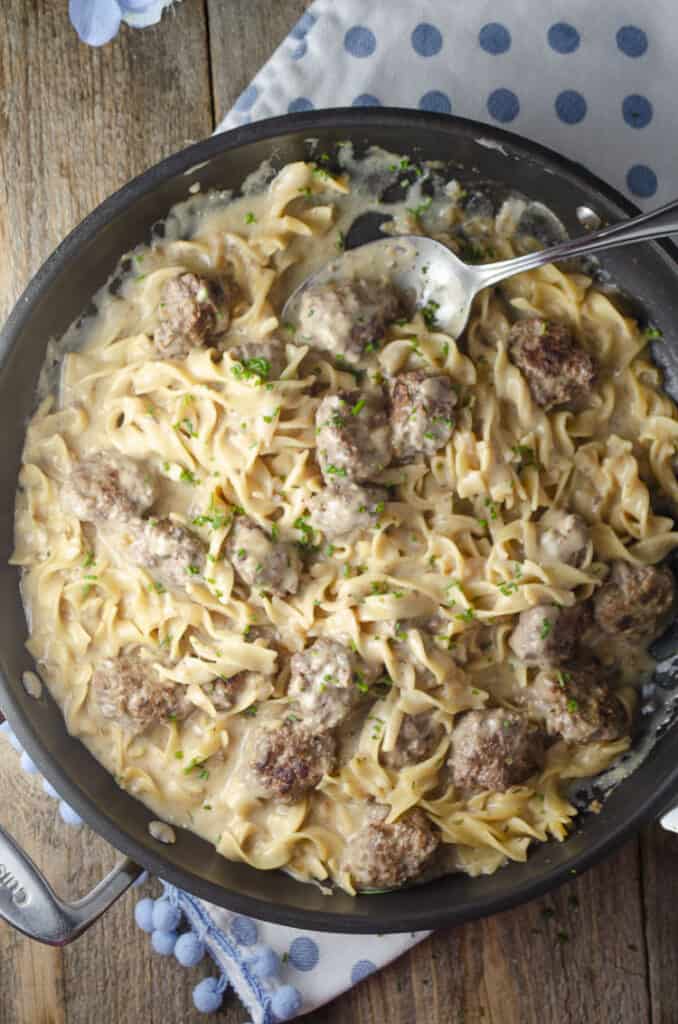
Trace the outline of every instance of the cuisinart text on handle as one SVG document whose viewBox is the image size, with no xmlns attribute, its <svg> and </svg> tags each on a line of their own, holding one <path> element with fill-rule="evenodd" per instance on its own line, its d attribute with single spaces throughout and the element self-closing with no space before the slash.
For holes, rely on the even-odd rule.
<svg viewBox="0 0 678 1024">
<path fill-rule="evenodd" d="M 8 890 L 11 894 L 12 902 L 18 906 L 24 906 L 28 901 L 28 895 L 14 874 L 2 864 L 0 864 L 0 887 Z"/>
</svg>

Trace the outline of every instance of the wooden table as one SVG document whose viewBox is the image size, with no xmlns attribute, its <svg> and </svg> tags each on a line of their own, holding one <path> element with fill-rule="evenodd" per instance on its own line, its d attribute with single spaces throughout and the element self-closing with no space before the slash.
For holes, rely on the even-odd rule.
<svg viewBox="0 0 678 1024">
<path fill-rule="evenodd" d="M 144 31 L 122 29 L 116 41 L 99 51 L 80 44 L 68 21 L 66 0 L 2 0 L 0 7 L 0 315 L 4 316 L 34 271 L 70 228 L 115 188 L 162 157 L 210 133 L 243 88 L 307 6 L 304 0 L 184 0 L 160 25 Z M 678 1020 L 678 837 L 667 837 L 656 826 L 597 868 L 543 900 L 494 918 L 438 934 L 333 1004 L 307 1018 L 311 1024 L 377 1024 L 385 1020 L 392 1024 L 675 1024 Z M 135 928 L 132 910 L 139 891 L 127 895 L 77 943 L 60 951 L 39 946 L 0 925 L 0 1024 L 191 1024 L 205 1019 L 192 1006 L 191 988 L 206 972 L 204 966 L 189 972 L 153 953 L 147 936 Z M 115 860 L 111 848 L 87 829 L 73 830 L 60 823 L 55 806 L 35 782 L 20 772 L 16 755 L 0 742 L 0 817 L 63 894 L 83 893 Z M 232 995 L 216 1019 L 237 1024 L 247 1016 Z"/>
</svg>

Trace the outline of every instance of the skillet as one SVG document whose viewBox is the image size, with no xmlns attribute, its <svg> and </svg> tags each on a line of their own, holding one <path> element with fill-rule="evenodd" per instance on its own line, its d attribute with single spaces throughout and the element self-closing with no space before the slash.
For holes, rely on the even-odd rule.
<svg viewBox="0 0 678 1024">
<path fill-rule="evenodd" d="M 309 140 L 317 140 L 318 151 L 329 150 L 340 141 L 351 140 L 360 152 L 370 143 L 417 159 L 443 160 L 462 181 L 490 180 L 547 205 L 572 236 L 582 233 L 583 207 L 610 223 L 639 213 L 628 200 L 581 167 L 532 142 L 502 130 L 460 118 L 399 109 L 364 108 L 307 112 L 263 121 L 205 140 L 159 163 L 115 193 L 83 221 L 52 254 L 28 285 L 0 334 L 0 435 L 4 439 L 0 480 L 0 708 L 37 767 L 84 820 L 126 857 L 91 894 L 72 906 L 61 901 L 7 833 L 0 829 L 0 916 L 31 937 L 58 945 L 75 938 L 133 882 L 143 867 L 198 896 L 237 912 L 301 928 L 355 933 L 394 932 L 436 928 L 492 914 L 541 895 L 601 859 L 643 825 L 678 803 L 678 731 L 672 723 L 678 712 L 678 623 L 656 645 L 657 669 L 652 683 L 645 687 L 632 753 L 624 755 L 633 772 L 603 795 L 599 781 L 574 791 L 573 798 L 583 809 L 567 842 L 536 845 L 525 864 L 512 864 L 488 877 L 449 876 L 390 894 L 354 897 L 339 891 L 327 895 L 280 872 L 262 872 L 221 858 L 207 841 L 178 828 L 176 844 L 162 845 L 148 834 L 152 813 L 122 789 L 77 740 L 67 734 L 60 710 L 45 691 L 37 700 L 21 685 L 23 671 L 36 668 L 24 648 L 27 632 L 16 569 L 6 564 L 12 550 L 14 497 L 26 423 L 33 410 L 35 387 L 48 339 L 62 334 L 113 272 L 120 254 L 149 239 L 172 205 L 186 197 L 189 186 L 198 181 L 202 190 L 237 187 L 266 158 L 278 165 L 310 156 Z M 665 336 L 652 353 L 665 370 L 667 390 L 678 396 L 678 329 L 673 322 L 678 303 L 678 250 L 669 240 L 610 251 L 601 257 L 600 267 L 633 302 L 636 314 L 659 324 Z M 584 810 L 593 797 L 605 796 L 600 814 Z"/>
</svg>

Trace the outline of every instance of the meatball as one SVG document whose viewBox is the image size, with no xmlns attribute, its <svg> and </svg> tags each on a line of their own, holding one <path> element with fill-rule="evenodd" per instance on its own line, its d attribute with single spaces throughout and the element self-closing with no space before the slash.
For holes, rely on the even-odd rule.
<svg viewBox="0 0 678 1024">
<path fill-rule="evenodd" d="M 242 364 L 246 369 L 250 369 L 263 380 L 278 380 L 286 365 L 285 351 L 281 344 L 272 341 L 256 342 L 248 341 L 234 347 L 228 351 L 232 359 Z"/>
<path fill-rule="evenodd" d="M 590 533 L 588 525 L 584 519 L 578 515 L 558 510 L 553 510 L 541 520 L 540 550 L 545 560 L 561 562 L 579 569 L 586 560 L 587 550 L 590 544 Z"/>
<path fill-rule="evenodd" d="M 610 578 L 601 586 L 594 599 L 594 615 L 596 623 L 605 633 L 616 634 L 629 639 L 648 639 L 655 636 L 661 629 L 674 601 L 674 579 L 669 569 L 650 566 L 636 565 L 620 560 L 613 563 Z"/>
<path fill-rule="evenodd" d="M 206 549 L 202 541 L 189 530 L 167 518 L 149 520 L 138 524 L 131 549 L 132 559 L 138 565 L 148 570 L 160 584 L 172 588 L 183 588 L 193 578 L 201 575 L 204 567 Z"/>
<path fill-rule="evenodd" d="M 110 450 L 93 453 L 76 462 L 63 489 L 63 495 L 66 506 L 81 520 L 93 522 L 103 522 L 108 520 L 129 521 L 141 515 L 149 509 L 155 499 L 155 485 L 153 477 L 145 466 L 115 451 Z"/>
<path fill-rule="evenodd" d="M 288 687 L 288 695 L 294 697 L 304 722 L 315 731 L 334 729 L 354 710 L 362 695 L 367 692 L 370 670 L 355 653 L 342 644 L 332 640 L 318 639 L 309 648 L 292 656 L 290 663 L 291 675 Z"/>
<path fill-rule="evenodd" d="M 604 678 L 602 666 L 592 663 L 561 670 L 545 670 L 538 674 L 528 696 L 530 708 L 536 715 L 543 717 L 547 733 L 552 736 L 560 736 L 568 743 L 584 743 L 596 740 L 613 740 L 627 734 L 629 726 L 629 718 L 625 707 L 612 690 L 609 682 Z"/>
<path fill-rule="evenodd" d="M 392 440 L 394 454 L 400 461 L 409 461 L 419 456 L 430 457 L 448 442 L 452 434 L 454 426 L 453 414 L 457 399 L 451 379 L 446 375 L 431 375 L 419 370 L 397 375 L 390 385 Z"/>
<path fill-rule="evenodd" d="M 385 489 L 374 486 L 362 486 L 346 481 L 331 484 L 309 501 L 310 520 L 313 527 L 321 531 L 330 540 L 350 536 L 374 527 L 378 522 L 389 494 Z"/>
<path fill-rule="evenodd" d="M 387 825 L 384 820 L 388 814 L 388 808 L 382 805 L 370 805 L 368 809 L 366 823 L 348 838 L 343 855 L 343 866 L 349 873 L 356 890 L 378 889 L 382 890 L 397 888 L 419 876 L 431 860 L 440 842 L 440 837 L 423 811 L 418 808 L 409 809 L 395 822 Z"/>
<path fill-rule="evenodd" d="M 261 729 L 257 735 L 254 746 L 254 757 L 251 763 L 251 769 L 262 792 L 268 798 L 275 798 L 285 803 L 292 803 L 302 798 L 306 792 L 316 787 L 324 775 L 332 772 L 335 763 L 336 743 L 332 734 L 314 734 L 305 725 L 286 721 L 275 728 Z"/>
<path fill-rule="evenodd" d="M 387 324 L 399 316 L 400 304 L 397 296 L 391 286 L 372 281 L 358 280 L 323 284 L 310 287 L 305 290 L 300 301 L 298 319 L 299 327 L 298 336 L 301 341 L 319 349 L 331 352 L 351 363 L 359 362 L 365 351 L 366 346 L 379 341 Z"/>
<path fill-rule="evenodd" d="M 443 726 L 434 720 L 430 713 L 422 713 L 415 715 L 406 715 L 403 719 L 394 748 L 390 751 L 381 751 L 381 762 L 392 770 L 397 771 L 407 766 L 421 762 L 428 759 L 438 745 L 445 731 Z"/>
<path fill-rule="evenodd" d="M 349 391 L 327 396 L 320 404 L 316 413 L 317 457 L 323 476 L 328 483 L 346 480 L 358 482 L 369 480 L 389 465 L 392 455 L 390 426 L 381 393 L 362 393 L 358 391 Z"/>
<path fill-rule="evenodd" d="M 542 732 L 530 723 L 526 717 L 514 711 L 502 709 L 467 711 L 455 726 L 452 733 L 451 750 L 448 762 L 456 786 L 464 790 L 504 791 L 512 786 L 521 784 L 542 767 L 544 751 Z"/>
<path fill-rule="evenodd" d="M 520 613 L 518 622 L 509 639 L 509 644 L 518 659 L 527 664 L 544 665 L 561 665 L 571 660 L 575 652 L 582 630 L 588 622 L 588 609 L 581 605 L 568 608 L 545 604 L 532 607 Z"/>
<path fill-rule="evenodd" d="M 185 717 L 192 707 L 186 699 L 181 685 L 161 681 L 153 664 L 143 660 L 137 655 L 127 654 L 103 660 L 94 671 L 91 683 L 92 693 L 102 715 L 127 727 L 140 730 L 150 725 L 173 718 Z"/>
<path fill-rule="evenodd" d="M 586 398 L 592 389 L 595 373 L 594 363 L 590 355 L 574 341 L 568 328 L 564 324 L 552 323 L 540 318 L 534 318 L 519 321 L 512 327 L 508 338 L 510 357 L 525 376 L 535 402 L 547 410 L 559 405 Z"/>
<path fill-rule="evenodd" d="M 234 522 L 226 544 L 226 555 L 240 578 L 249 586 L 279 594 L 294 594 L 298 590 L 301 571 L 301 562 L 297 550 L 289 543 L 273 541 L 270 536 L 251 519 L 245 516 L 238 516 Z"/>
<path fill-rule="evenodd" d="M 161 358 L 181 359 L 186 358 L 193 348 L 203 346 L 212 335 L 222 333 L 227 329 L 229 322 L 228 295 L 225 289 L 214 282 L 191 273 L 184 273 L 168 280 L 161 293 L 159 324 L 154 335 L 154 344 Z"/>
</svg>

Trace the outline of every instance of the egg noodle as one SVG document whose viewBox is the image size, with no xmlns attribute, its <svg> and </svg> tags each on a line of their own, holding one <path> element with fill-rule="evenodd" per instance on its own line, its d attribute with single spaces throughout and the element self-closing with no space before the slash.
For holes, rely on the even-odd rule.
<svg viewBox="0 0 678 1024">
<path fill-rule="evenodd" d="M 309 522 L 309 499 L 324 486 L 314 455 L 316 410 L 324 395 L 362 385 L 327 353 L 314 351 L 280 321 L 280 310 L 293 285 L 336 253 L 356 213 L 387 208 L 398 230 L 431 235 L 457 248 L 455 228 L 465 223 L 464 190 L 452 181 L 425 199 L 420 173 L 401 202 L 381 206 L 348 154 L 343 172 L 329 173 L 321 161 L 289 164 L 240 197 L 195 195 L 168 222 L 165 234 L 126 257 L 117 286 L 97 295 L 97 313 L 72 330 L 50 356 L 63 354 L 59 389 L 46 388 L 27 431 L 17 502 L 14 564 L 21 567 L 30 634 L 28 648 L 73 733 L 127 790 L 164 819 L 209 839 L 223 856 L 266 870 L 283 868 L 302 880 L 334 881 L 354 891 L 341 857 L 346 839 L 360 825 L 368 797 L 390 807 L 389 822 L 416 804 L 440 830 L 450 870 L 489 874 L 508 860 L 525 860 L 531 842 L 564 839 L 576 811 L 566 795 L 566 781 L 599 773 L 626 749 L 630 740 L 549 745 L 543 770 L 526 784 L 466 797 L 455 789 L 445 766 L 455 715 L 488 706 L 517 707 L 534 671 L 517 660 L 506 642 L 520 611 L 541 603 L 569 606 L 594 594 L 611 559 L 654 565 L 678 545 L 672 519 L 653 513 L 650 487 L 678 501 L 674 459 L 678 442 L 678 414 L 646 352 L 648 337 L 589 276 L 572 267 L 547 266 L 480 293 L 460 341 L 441 332 L 426 309 L 388 326 L 380 345 L 361 362 L 365 385 L 417 367 L 449 374 L 458 396 L 453 437 L 429 459 L 385 469 L 375 480 L 390 489 L 374 528 L 331 544 Z M 319 637 L 338 639 L 384 672 L 380 695 L 342 728 L 339 766 L 305 797 L 290 804 L 259 797 L 248 776 L 253 730 L 286 716 L 289 657 Z M 129 537 L 80 522 L 61 501 L 63 483 L 82 455 L 112 449 L 145 464 L 160 482 L 153 515 L 170 516 L 202 538 L 209 551 L 207 567 L 180 591 L 166 589 L 128 558 Z M 585 409 L 545 411 L 533 400 L 525 378 L 507 355 L 507 335 L 514 319 L 534 315 L 567 324 L 598 365 L 595 389 Z M 184 271 L 235 282 L 237 296 L 222 349 L 197 347 L 184 359 L 159 359 L 153 343 L 165 282 Z M 101 715 L 89 688 L 98 661 L 132 651 L 151 659 L 163 681 L 182 687 L 195 712 L 137 732 Z M 235 515 L 242 514 L 300 548 L 305 568 L 297 594 L 279 596 L 242 585 L 223 551 Z M 543 558 L 535 518 L 554 507 L 579 513 L 591 527 L 591 542 L 581 567 Z M 428 712 L 445 730 L 428 758 L 395 772 L 383 765 L 379 752 L 394 749 L 403 716 Z M 522 249 L 515 205 L 466 225 L 480 259 L 507 258 Z M 243 369 L 227 350 L 243 341 L 276 340 L 287 356 L 281 378 L 268 381 Z M 217 710 L 202 684 L 249 672 L 230 710 Z M 650 664 L 643 650 L 619 667 L 621 699 L 632 708 L 635 684 Z M 371 170 L 396 176 L 409 162 L 373 152 Z M 416 623 L 436 615 L 440 630 L 429 643 Z M 596 653 L 606 662 L 615 657 L 603 644 Z"/>
</svg>

